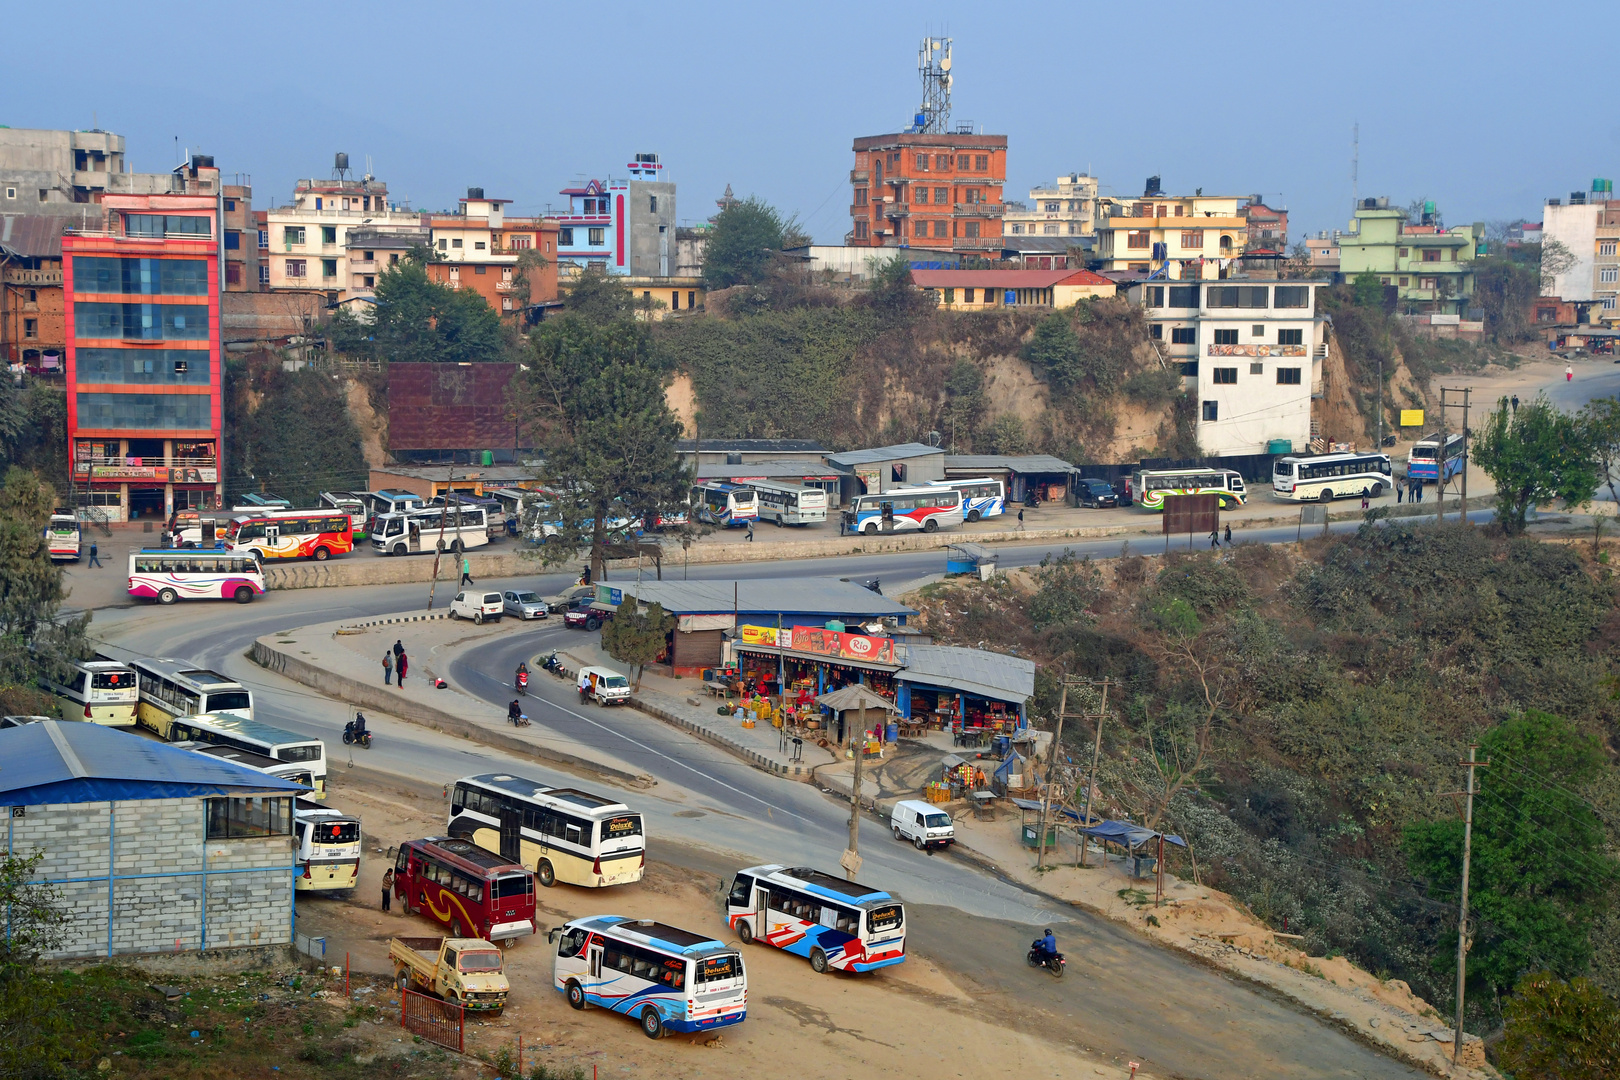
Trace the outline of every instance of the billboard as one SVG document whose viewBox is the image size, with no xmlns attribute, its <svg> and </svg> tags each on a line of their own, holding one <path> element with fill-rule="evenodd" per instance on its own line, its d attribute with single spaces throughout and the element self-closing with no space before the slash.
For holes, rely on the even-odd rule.
<svg viewBox="0 0 1620 1080">
<path fill-rule="evenodd" d="M 796 651 L 813 653 L 861 661 L 894 664 L 894 643 L 892 639 L 837 632 L 820 627 L 794 626 L 791 632 L 792 648 Z"/>
</svg>

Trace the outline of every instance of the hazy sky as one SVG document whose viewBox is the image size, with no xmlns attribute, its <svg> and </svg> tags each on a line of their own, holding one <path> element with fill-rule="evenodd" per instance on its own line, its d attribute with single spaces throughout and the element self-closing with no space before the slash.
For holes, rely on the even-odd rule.
<svg viewBox="0 0 1620 1080">
<path fill-rule="evenodd" d="M 920 101 L 916 46 L 927 33 L 954 37 L 953 119 L 1009 136 L 1009 197 L 1073 169 L 1094 172 L 1106 193 L 1137 194 L 1151 173 L 1172 193 L 1260 194 L 1291 211 L 1292 237 L 1345 224 L 1350 202 L 1351 124 L 1360 122 L 1360 194 L 1437 200 L 1447 223 L 1540 216 L 1541 201 L 1619 172 L 1620 123 L 1603 104 L 1599 74 L 1613 62 L 1597 24 L 1547 37 L 1558 9 L 1531 3 L 1264 2 L 1120 4 L 614 3 L 299 4 L 81 3 L 8 5 L 0 23 L 8 43 L 0 122 L 16 127 L 102 128 L 124 134 L 135 171 L 168 170 L 180 145 L 213 154 L 223 171 L 252 174 L 255 207 L 285 203 L 296 178 L 329 175 L 334 151 L 345 151 L 418 209 L 452 208 L 470 184 L 515 201 L 513 212 L 540 211 L 576 178 L 617 174 L 638 150 L 660 153 L 684 223 L 706 219 L 726 184 L 797 214 L 821 243 L 838 243 L 849 227 L 851 138 L 901 130 Z"/>
</svg>

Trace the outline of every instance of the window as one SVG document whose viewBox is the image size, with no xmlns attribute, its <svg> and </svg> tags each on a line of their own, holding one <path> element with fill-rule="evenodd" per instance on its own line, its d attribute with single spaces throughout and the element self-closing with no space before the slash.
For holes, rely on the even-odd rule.
<svg viewBox="0 0 1620 1080">
<path fill-rule="evenodd" d="M 954 288 L 946 288 L 944 291 L 944 302 L 947 304 L 954 304 L 956 291 Z"/>
<path fill-rule="evenodd" d="M 948 231 L 948 223 L 943 220 L 936 220 L 934 223 L 934 236 L 937 238 L 947 238 L 949 234 Z"/>
<path fill-rule="evenodd" d="M 337 276 L 337 259 L 322 259 L 322 269 L 323 277 L 330 278 Z"/>
<path fill-rule="evenodd" d="M 284 244 L 288 246 L 302 246 L 305 242 L 305 229 L 301 226 L 288 226 L 283 229 Z"/>
<path fill-rule="evenodd" d="M 868 205 L 868 189 L 863 187 L 855 189 L 854 194 L 854 204 L 858 206 L 864 206 Z"/>
<path fill-rule="evenodd" d="M 944 205 L 950 203 L 950 189 L 945 187 L 938 187 L 934 189 L 934 200 L 935 204 Z"/>
<path fill-rule="evenodd" d="M 1302 368 L 1277 368 L 1277 385 L 1300 385 Z"/>
<path fill-rule="evenodd" d="M 1435 248 L 1423 249 L 1422 256 L 1422 261 L 1426 263 L 1431 262 L 1438 262 L 1441 258 L 1441 253 L 1439 249 Z"/>
<path fill-rule="evenodd" d="M 254 838 L 291 835 L 291 798 L 260 796 L 241 798 L 219 798 L 207 800 L 206 839 Z"/>
<path fill-rule="evenodd" d="M 1196 327 L 1175 327 L 1171 331 L 1172 335 L 1171 340 L 1172 344 L 1180 344 L 1191 345 L 1196 344 Z"/>
<path fill-rule="evenodd" d="M 1258 375 L 1263 374 L 1264 366 L 1263 362 L 1251 362 L 1249 369 L 1249 373 L 1252 375 Z"/>
<path fill-rule="evenodd" d="M 1239 333 L 1237 329 L 1218 329 L 1214 331 L 1214 344 L 1219 345 L 1237 345 Z"/>
<path fill-rule="evenodd" d="M 289 259 L 284 262 L 286 277 L 302 279 L 306 276 L 306 260 L 300 259 L 295 260 Z"/>
<path fill-rule="evenodd" d="M 946 172 L 950 170 L 952 162 L 952 155 L 948 154 L 936 154 L 934 163 L 936 171 Z"/>
<path fill-rule="evenodd" d="M 241 232 L 232 230 L 234 231 L 227 231 L 225 237 L 225 248 L 228 250 L 240 250 Z"/>
<path fill-rule="evenodd" d="M 1204 243 L 1204 234 L 1202 229 L 1195 230 L 1182 230 L 1181 235 L 1181 245 L 1183 249 L 1202 250 Z"/>
<path fill-rule="evenodd" d="M 597 227 L 588 229 L 588 244 L 592 246 L 600 246 L 605 244 L 605 228 Z"/>
<path fill-rule="evenodd" d="M 258 247 L 261 249 L 267 249 L 269 245 L 269 233 L 268 229 L 257 230 L 258 236 Z"/>
<path fill-rule="evenodd" d="M 1612 267 L 1602 267 L 1599 272 L 1599 281 L 1602 283 L 1612 283 L 1620 281 L 1620 268 Z"/>
<path fill-rule="evenodd" d="M 989 155 L 976 155 L 975 160 L 975 171 L 988 171 L 989 167 Z"/>
<path fill-rule="evenodd" d="M 1163 324 L 1155 323 L 1150 326 L 1150 337 L 1155 340 L 1163 340 Z"/>
<path fill-rule="evenodd" d="M 1202 419 L 1205 421 L 1214 421 L 1218 420 L 1218 403 L 1214 401 L 1204 401 L 1202 404 Z"/>
<path fill-rule="evenodd" d="M 1303 345 L 1303 329 L 1296 328 L 1294 329 L 1279 329 L 1278 334 L 1278 344 L 1283 345 Z"/>
<path fill-rule="evenodd" d="M 226 265 L 226 283 L 229 285 L 240 285 L 242 282 L 242 264 L 238 262 L 228 262 Z"/>
<path fill-rule="evenodd" d="M 918 153 L 915 155 L 916 169 L 919 171 L 928 171 L 930 159 L 929 155 L 925 153 Z"/>
<path fill-rule="evenodd" d="M 649 213 L 656 215 L 658 212 L 658 200 L 656 195 L 649 196 Z"/>
<path fill-rule="evenodd" d="M 1209 286 L 1207 296 L 1207 306 L 1211 308 L 1240 308 L 1263 309 L 1268 307 L 1269 286 Z"/>
<path fill-rule="evenodd" d="M 337 241 L 337 231 L 335 226 L 321 226 L 322 235 L 321 239 L 323 244 L 335 244 Z"/>
<path fill-rule="evenodd" d="M 558 242 L 559 246 L 573 246 L 575 242 L 574 237 L 574 229 L 571 227 L 561 227 L 558 231 Z"/>
<path fill-rule="evenodd" d="M 1060 227 L 1054 223 L 1043 226 L 1042 231 L 1044 235 L 1058 235 L 1060 231 Z"/>
<path fill-rule="evenodd" d="M 367 275 L 363 277 L 363 287 L 368 288 L 373 288 L 375 285 L 375 277 L 372 275 Z"/>
<path fill-rule="evenodd" d="M 1409 277 L 1403 276 L 1399 278 L 1398 283 L 1400 287 L 1407 287 L 1410 281 Z"/>
<path fill-rule="evenodd" d="M 73 267 L 76 291 L 109 294 L 204 296 L 208 291 L 208 264 L 206 260 L 184 260 L 74 256 Z"/>
<path fill-rule="evenodd" d="M 975 302 L 975 288 L 964 288 L 964 302 L 970 304 Z"/>
<path fill-rule="evenodd" d="M 448 241 L 443 238 L 438 238 L 437 243 L 438 249 L 442 251 L 447 250 Z"/>
<path fill-rule="evenodd" d="M 1167 306 L 1171 308 L 1194 308 L 1198 307 L 1199 286 L 1177 286 L 1171 285 L 1168 289 L 1168 301 Z"/>
<path fill-rule="evenodd" d="M 463 240 L 460 238 L 454 238 L 451 242 L 452 249 L 459 249 L 463 248 Z"/>
<path fill-rule="evenodd" d="M 1617 242 L 1613 240 L 1608 240 L 1604 241 L 1600 241 L 1598 253 L 1601 256 L 1613 256 L 1617 254 Z"/>
<path fill-rule="evenodd" d="M 969 221 L 964 224 L 964 236 L 968 238 L 977 238 L 980 234 L 980 223 L 975 221 Z"/>
<path fill-rule="evenodd" d="M 270 281 L 270 267 L 268 263 L 261 263 L 259 266 L 259 283 L 262 285 L 268 285 Z"/>
<path fill-rule="evenodd" d="M 857 220 L 854 224 L 854 238 L 863 240 L 869 238 L 869 229 L 868 222 L 864 220 Z"/>
<path fill-rule="evenodd" d="M 971 156 L 966 154 L 960 154 L 956 156 L 956 167 L 958 171 L 968 171 L 970 168 Z"/>
<path fill-rule="evenodd" d="M 38 201 L 42 203 L 48 201 L 48 189 L 38 189 Z"/>
<path fill-rule="evenodd" d="M 397 266 L 401 256 L 397 253 L 391 253 L 389 257 L 389 262 L 390 266 Z"/>
<path fill-rule="evenodd" d="M 1409 249 L 1405 247 L 1401 247 L 1399 250 L 1399 258 L 1405 258 L 1409 257 Z"/>
<path fill-rule="evenodd" d="M 1226 385 L 1227 384 L 1235 385 L 1237 381 L 1237 369 L 1233 368 L 1217 367 L 1212 370 L 1214 383 Z"/>
<path fill-rule="evenodd" d="M 695 290 L 689 290 L 687 294 L 687 305 L 689 309 L 695 308 Z"/>
<path fill-rule="evenodd" d="M 1199 373 L 1199 363 L 1194 359 L 1193 361 L 1184 361 L 1179 363 L 1180 374 L 1184 377 L 1196 378 Z"/>
<path fill-rule="evenodd" d="M 7 187 L 5 190 L 6 198 L 9 200 L 14 200 L 17 196 L 17 189 L 13 187 Z"/>
<path fill-rule="evenodd" d="M 486 250 L 487 245 L 485 241 L 475 241 L 474 246 L 474 250 Z"/>
<path fill-rule="evenodd" d="M 1438 279 L 1434 277 L 1425 277 L 1420 279 L 1420 288 L 1426 290 L 1432 290 L 1437 289 Z"/>
<path fill-rule="evenodd" d="M 204 340 L 208 337 L 209 322 L 208 307 L 201 305 L 76 302 L 74 306 L 74 331 L 80 338 L 103 338 L 143 340 Z"/>
<path fill-rule="evenodd" d="M 475 275 L 482 276 L 486 274 L 487 266 L 479 265 L 474 268 Z"/>
<path fill-rule="evenodd" d="M 1133 231 L 1128 234 L 1127 241 L 1128 248 L 1133 249 L 1147 249 L 1150 245 L 1150 233 L 1145 231 Z"/>
<path fill-rule="evenodd" d="M 913 189 L 913 196 L 912 200 L 914 204 L 927 204 L 929 201 L 929 195 L 930 189 L 924 186 L 919 186 Z"/>
<path fill-rule="evenodd" d="M 524 250 L 532 248 L 532 237 L 527 235 L 519 235 L 507 237 L 507 245 L 509 250 Z"/>
<path fill-rule="evenodd" d="M 24 319 L 24 337 L 31 338 L 37 337 L 37 319 L 29 318 Z"/>
<path fill-rule="evenodd" d="M 1446 254 L 1446 256 L 1449 261 L 1456 261 L 1457 257 L 1457 248 L 1448 248 Z"/>
<path fill-rule="evenodd" d="M 1262 338 L 1265 336 L 1265 327 L 1261 324 L 1251 324 L 1251 337 Z"/>
</svg>

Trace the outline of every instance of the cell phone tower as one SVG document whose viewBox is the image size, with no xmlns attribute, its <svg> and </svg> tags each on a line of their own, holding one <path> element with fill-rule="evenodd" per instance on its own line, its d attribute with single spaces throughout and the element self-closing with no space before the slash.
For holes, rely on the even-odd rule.
<svg viewBox="0 0 1620 1080">
<path fill-rule="evenodd" d="M 950 95 L 952 83 L 952 38 L 923 38 L 919 51 L 919 72 L 923 85 L 923 99 L 909 132 L 916 133 L 945 133 L 951 110 Z"/>
</svg>

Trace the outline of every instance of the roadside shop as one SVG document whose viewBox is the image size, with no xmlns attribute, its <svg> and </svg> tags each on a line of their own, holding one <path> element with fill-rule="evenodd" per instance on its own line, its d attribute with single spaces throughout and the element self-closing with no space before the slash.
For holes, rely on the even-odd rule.
<svg viewBox="0 0 1620 1080">
<path fill-rule="evenodd" d="M 959 746 L 984 746 L 997 736 L 1011 737 L 1027 727 L 1027 702 L 1034 692 L 1034 662 L 1019 657 L 963 647 L 908 643 L 903 646 L 903 669 L 899 675 L 896 705 L 907 721 L 951 732 Z"/>
<path fill-rule="evenodd" d="M 814 703 L 819 696 L 850 686 L 861 684 L 893 704 L 898 691 L 896 677 L 901 667 L 895 660 L 896 643 L 891 638 L 846 632 L 842 622 L 834 621 L 822 627 L 794 626 L 782 628 L 742 625 L 732 643 L 740 681 L 751 695 L 772 697 L 788 707 L 800 724 L 819 720 L 820 708 Z M 835 719 L 828 735 L 842 744 L 846 733 Z"/>
</svg>

